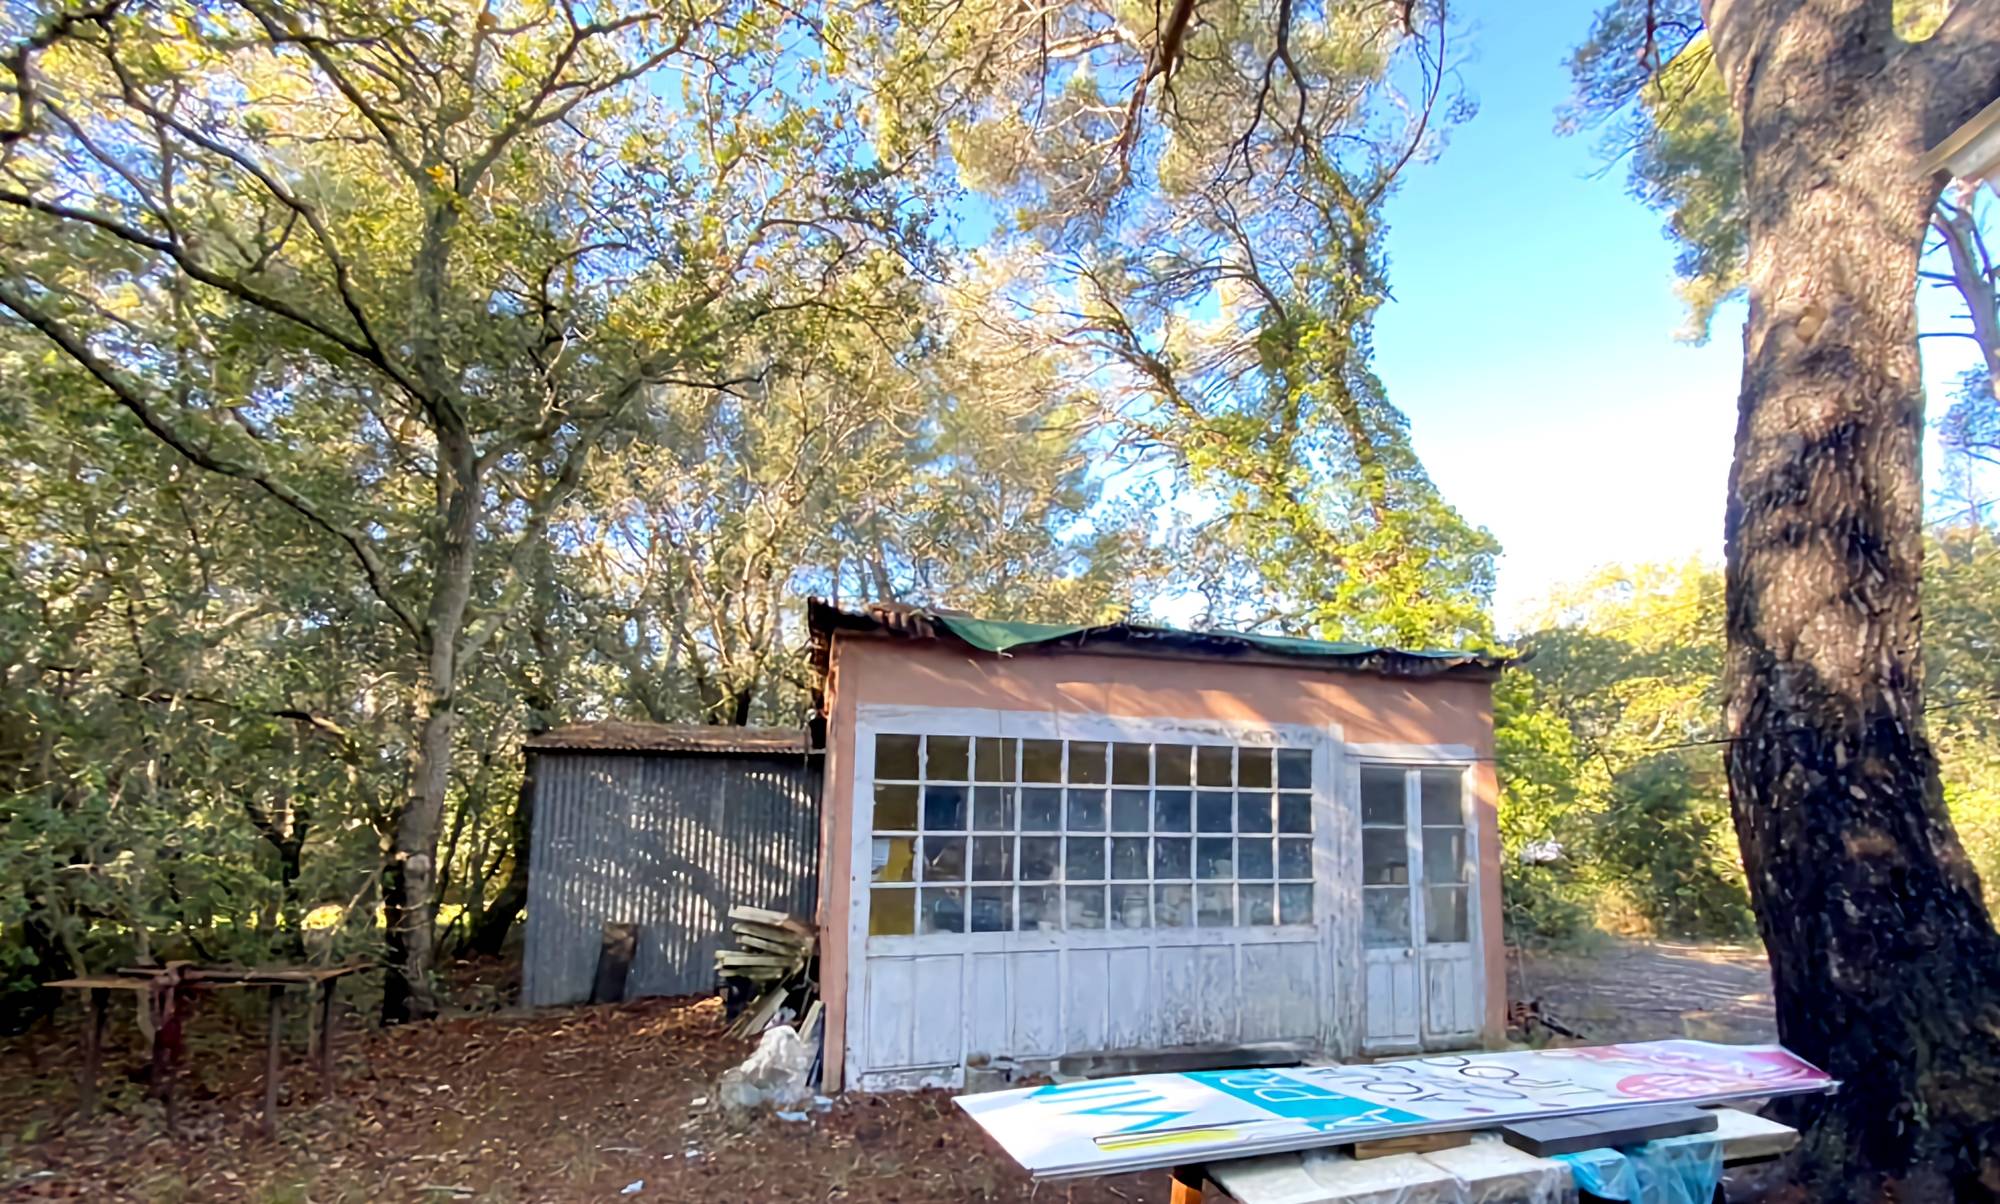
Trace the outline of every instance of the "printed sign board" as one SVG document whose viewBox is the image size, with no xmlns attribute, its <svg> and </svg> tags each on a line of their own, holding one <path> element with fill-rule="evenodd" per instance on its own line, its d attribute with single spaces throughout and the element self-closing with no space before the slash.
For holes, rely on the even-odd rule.
<svg viewBox="0 0 2000 1204">
<path fill-rule="evenodd" d="M 1699 1104 L 1828 1090 L 1837 1085 L 1828 1075 L 1778 1046 L 1729 1046 L 1684 1039 L 1632 1044 L 1425 1057 L 1371 1064 L 1138 1075 L 961 1096 L 956 1102 L 1035 1177 L 1068 1177 L 1126 1172 L 1398 1136 L 1496 1126 L 1511 1120 L 1584 1114 L 1664 1102 Z"/>
</svg>

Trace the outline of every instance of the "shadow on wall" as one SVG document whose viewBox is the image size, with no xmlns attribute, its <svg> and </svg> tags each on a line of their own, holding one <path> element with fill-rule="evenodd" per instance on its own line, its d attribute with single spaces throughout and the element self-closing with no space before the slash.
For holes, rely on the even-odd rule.
<svg viewBox="0 0 2000 1204">
<path fill-rule="evenodd" d="M 628 996 L 694 994 L 713 989 L 713 954 L 729 944 L 727 909 L 745 904 L 810 915 L 816 903 L 820 766 L 818 757 L 723 754 L 563 752 L 539 751 L 521 1001 L 532 1006 L 582 1002 L 589 997 L 605 923 L 638 924 L 638 943 L 627 984 Z"/>
</svg>

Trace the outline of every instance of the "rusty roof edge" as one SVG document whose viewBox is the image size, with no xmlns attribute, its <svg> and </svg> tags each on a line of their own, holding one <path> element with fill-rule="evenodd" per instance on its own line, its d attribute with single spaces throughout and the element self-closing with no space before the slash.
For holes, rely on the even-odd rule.
<svg viewBox="0 0 2000 1204">
<path fill-rule="evenodd" d="M 813 751 L 807 730 L 800 728 L 747 727 L 695 724 L 663 724 L 615 719 L 605 719 L 561 726 L 526 738 L 522 743 L 524 750 L 578 752 L 665 752 L 694 754 L 799 755 Z"/>
</svg>

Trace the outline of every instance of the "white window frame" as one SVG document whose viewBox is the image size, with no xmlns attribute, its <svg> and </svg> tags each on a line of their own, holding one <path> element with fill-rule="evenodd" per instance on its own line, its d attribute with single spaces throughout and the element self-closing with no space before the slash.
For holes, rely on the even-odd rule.
<svg viewBox="0 0 2000 1204">
<path fill-rule="evenodd" d="M 1352 776 L 1338 724 L 1313 725 L 860 703 L 855 718 L 855 753 L 849 808 L 850 859 L 845 1041 L 851 1081 L 866 1040 L 867 960 L 871 950 L 880 955 L 961 954 L 1122 947 L 1142 938 L 1158 946 L 1206 944 L 1226 930 L 1237 944 L 1296 942 L 1304 925 L 1122 929 L 1107 928 L 869 936 L 868 929 L 872 871 L 875 737 L 884 734 L 940 735 L 1076 741 L 1171 743 L 1225 743 L 1240 747 L 1303 748 L 1313 750 L 1312 831 L 1315 939 L 1331 975 L 1343 974 L 1337 951 L 1352 942 L 1344 933 L 1358 902 L 1358 889 L 1341 870 L 1349 815 L 1359 814 L 1346 781 Z M 1323 1010 L 1321 1047 L 1337 1049 L 1351 1029 L 1338 1003 Z M 912 1079 L 921 1085 L 955 1086 L 963 1067 L 943 1080 Z M 1197 838 L 1195 817 L 1191 815 L 1189 837 Z"/>
</svg>

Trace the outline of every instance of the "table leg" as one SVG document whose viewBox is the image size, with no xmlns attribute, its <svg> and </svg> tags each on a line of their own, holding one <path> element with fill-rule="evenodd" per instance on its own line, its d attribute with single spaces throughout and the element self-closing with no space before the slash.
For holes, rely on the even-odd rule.
<svg viewBox="0 0 2000 1204">
<path fill-rule="evenodd" d="M 282 1003 L 284 988 L 272 985 L 268 990 L 267 1046 L 263 1108 L 263 1128 L 266 1138 L 275 1138 L 277 1131 L 276 1116 L 278 1085 L 281 1057 L 282 1027 Z"/>
<path fill-rule="evenodd" d="M 91 988 L 83 992 L 86 1011 L 79 1088 L 79 1112 L 87 1119 L 94 1114 L 97 1101 L 98 1083 L 109 991 L 99 988 Z"/>
<path fill-rule="evenodd" d="M 317 1053 L 323 1093 L 328 1099 L 334 1096 L 334 1031 L 336 1020 L 334 997 L 337 980 L 329 979 L 320 986 L 318 1047 Z"/>
<path fill-rule="evenodd" d="M 1205 1181 L 1205 1174 L 1202 1165 L 1175 1167 L 1172 1172 L 1171 1204 L 1202 1204 Z"/>
</svg>

